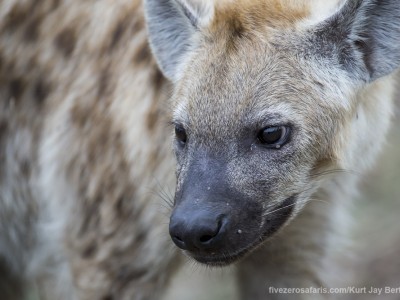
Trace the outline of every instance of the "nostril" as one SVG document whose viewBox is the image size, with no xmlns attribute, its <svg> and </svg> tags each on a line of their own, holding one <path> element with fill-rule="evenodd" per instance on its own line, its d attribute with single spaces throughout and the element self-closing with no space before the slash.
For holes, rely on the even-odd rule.
<svg viewBox="0 0 400 300">
<path fill-rule="evenodd" d="M 182 223 L 173 219 L 172 219 L 170 223 L 169 230 L 170 236 L 173 242 L 180 248 L 184 250 L 186 250 L 187 246 L 185 241 L 183 227 Z"/>
<path fill-rule="evenodd" d="M 204 235 L 200 237 L 200 242 L 205 243 L 211 240 L 214 236 L 210 235 Z"/>
<path fill-rule="evenodd" d="M 216 227 L 214 229 L 210 230 L 210 228 L 208 228 L 208 232 L 204 232 L 203 235 L 200 236 L 199 241 L 203 244 L 205 244 L 211 242 L 219 233 L 222 226 L 222 218 L 220 218 L 218 222 Z"/>
<path fill-rule="evenodd" d="M 171 237 L 176 246 L 177 246 L 182 249 L 185 250 L 187 250 L 187 245 L 185 241 L 180 237 L 182 236 L 176 235 L 171 235 Z"/>
<path fill-rule="evenodd" d="M 179 236 L 175 235 L 174 234 L 173 238 L 178 241 L 180 242 L 184 242 L 183 241 Z"/>
</svg>

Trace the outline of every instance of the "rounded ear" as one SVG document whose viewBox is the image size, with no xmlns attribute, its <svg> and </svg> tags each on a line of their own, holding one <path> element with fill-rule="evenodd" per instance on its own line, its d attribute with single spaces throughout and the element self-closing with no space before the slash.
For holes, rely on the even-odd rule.
<svg viewBox="0 0 400 300">
<path fill-rule="evenodd" d="M 185 0 L 145 0 L 145 13 L 150 45 L 152 51 L 161 70 L 166 77 L 175 82 L 179 77 L 179 70 L 187 54 L 195 45 L 195 41 L 194 36 L 197 32 L 202 12 L 201 5 L 196 5 Z"/>
<path fill-rule="evenodd" d="M 331 45 L 332 51 L 336 51 L 335 56 L 339 58 L 340 64 L 348 70 L 353 71 L 365 81 L 372 81 L 389 74 L 400 66 L 400 2 L 397 0 L 348 0 L 339 11 L 323 23 L 319 25 L 315 32 L 319 44 L 325 43 Z"/>
</svg>

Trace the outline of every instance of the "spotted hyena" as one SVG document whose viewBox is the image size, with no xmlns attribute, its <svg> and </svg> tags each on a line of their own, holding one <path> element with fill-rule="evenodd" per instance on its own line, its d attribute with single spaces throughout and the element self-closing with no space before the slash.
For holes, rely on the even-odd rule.
<svg viewBox="0 0 400 300">
<path fill-rule="evenodd" d="M 320 1 L 314 0 L 221 0 L 215 1 L 145 0 L 144 5 L 138 0 L 67 1 L 57 0 L 3 0 L 0 5 L 0 290 L 6 299 L 20 299 L 22 285 L 35 283 L 44 299 L 158 299 L 180 261 L 167 236 L 168 229 L 155 192 L 176 188 L 169 232 L 175 244 L 200 263 L 220 266 L 236 262 L 243 300 L 281 299 L 279 294 L 267 295 L 268 287 L 328 287 L 335 284 L 334 258 L 341 241 L 338 237 L 347 230 L 346 207 L 355 190 L 358 178 L 347 171 L 362 173 L 373 161 L 384 140 L 392 112 L 393 73 L 400 63 L 400 7 L 396 0 L 381 1 L 375 0 Z"/>
</svg>

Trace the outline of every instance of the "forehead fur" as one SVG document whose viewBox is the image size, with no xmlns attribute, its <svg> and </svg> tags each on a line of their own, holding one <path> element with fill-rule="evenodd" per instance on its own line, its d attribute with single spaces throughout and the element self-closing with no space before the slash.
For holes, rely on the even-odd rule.
<svg viewBox="0 0 400 300">
<path fill-rule="evenodd" d="M 230 5 L 222 3 L 216 11 L 213 26 L 220 26 L 220 30 L 212 31 L 208 38 L 201 39 L 197 49 L 192 55 L 181 81 L 176 85 L 174 101 L 174 117 L 177 122 L 181 122 L 191 128 L 191 133 L 206 140 L 229 136 L 234 132 L 238 133 L 245 127 L 262 127 L 264 122 L 273 123 L 272 117 L 280 115 L 278 122 L 292 122 L 304 128 L 315 128 L 315 126 L 307 126 L 303 123 L 318 124 L 316 128 L 324 128 L 319 114 L 314 111 L 320 108 L 320 112 L 338 115 L 337 111 L 345 101 L 347 95 L 341 82 L 330 84 L 335 78 L 347 79 L 343 74 L 336 74 L 337 70 L 329 70 L 319 63 L 302 55 L 302 44 L 298 47 L 293 46 L 299 35 L 286 27 L 282 22 L 287 19 L 287 25 L 296 20 L 289 21 L 289 17 L 298 16 L 298 22 L 308 17 L 308 6 L 301 1 L 293 2 L 289 9 L 282 7 L 286 1 L 280 0 L 254 1 L 239 0 Z M 255 33 L 250 26 L 272 27 L 272 31 L 256 29 L 259 34 Z M 269 11 L 269 19 L 260 17 L 264 9 Z M 272 3 L 275 10 L 269 8 Z"/>
<path fill-rule="evenodd" d="M 206 38 L 200 38 L 196 50 L 190 55 L 190 61 L 175 89 L 175 117 L 184 121 L 189 114 L 192 123 L 204 128 L 212 124 L 229 124 L 234 120 L 240 120 L 240 115 L 246 115 L 248 109 L 258 106 L 258 109 L 279 106 L 286 102 L 302 111 L 307 107 L 319 104 L 335 109 L 341 108 L 348 109 L 346 99 L 348 90 L 344 88 L 347 76 L 338 69 L 327 67 L 327 62 L 311 58 L 307 53 L 308 44 L 301 42 L 299 37 L 304 36 L 304 31 L 300 33 L 285 27 L 310 17 L 311 5 L 315 1 L 265 0 L 221 0 L 215 7 L 213 22 L 209 25 L 215 30 L 205 31 Z"/>
<path fill-rule="evenodd" d="M 343 2 L 342 0 L 327 0 L 323 1 L 317 0 L 219 0 L 213 1 L 214 11 L 211 26 L 212 32 L 228 32 L 234 35 L 240 35 L 269 28 L 275 28 L 279 29 L 286 28 L 295 28 L 297 24 L 312 24 L 321 21 L 334 12 Z"/>
<path fill-rule="evenodd" d="M 306 18 L 310 12 L 308 5 L 302 1 L 295 2 L 284 0 L 237 0 L 235 1 L 223 1 L 216 3 L 213 27 L 218 29 L 224 27 L 233 31 L 240 31 L 253 30 L 257 28 L 268 26 L 269 27 L 285 27 L 290 26 L 298 21 Z"/>
</svg>

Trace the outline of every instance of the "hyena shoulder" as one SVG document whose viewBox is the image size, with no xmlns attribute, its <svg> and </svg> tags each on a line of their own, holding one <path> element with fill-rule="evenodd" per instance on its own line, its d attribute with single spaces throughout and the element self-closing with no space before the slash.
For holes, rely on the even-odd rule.
<svg viewBox="0 0 400 300">
<path fill-rule="evenodd" d="M 141 1 L 113 1 L 112 5 L 105 1 L 72 1 L 44 0 L 39 3 L 35 1 L 3 1 L 0 5 L 0 157 L 1 164 L 0 173 L 0 257 L 12 274 L 29 282 L 34 280 L 46 291 L 48 299 L 98 299 L 110 296 L 125 300 L 144 280 L 150 284 L 137 292 L 138 299 L 155 293 L 156 287 L 165 284 L 174 252 L 169 246 L 167 239 L 159 238 L 166 229 L 156 193 L 160 184 L 165 188 L 174 184 L 171 171 L 173 160 L 169 151 L 169 141 L 164 118 L 167 86 L 152 57 L 147 40 Z M 57 282 L 66 282 L 61 289 Z M 146 249 L 161 249 L 151 253 Z M 164 270 L 165 276 L 157 275 Z"/>
</svg>

